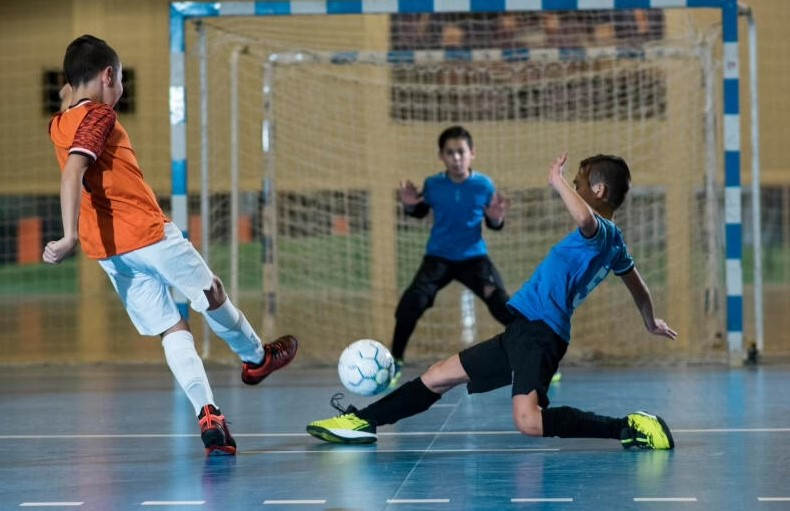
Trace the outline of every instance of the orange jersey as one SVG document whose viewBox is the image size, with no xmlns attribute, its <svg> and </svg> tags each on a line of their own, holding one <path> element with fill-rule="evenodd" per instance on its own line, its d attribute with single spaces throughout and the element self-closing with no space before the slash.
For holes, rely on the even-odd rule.
<svg viewBox="0 0 790 511">
<path fill-rule="evenodd" d="M 50 124 L 50 136 L 54 144 L 56 156 L 62 171 L 70 154 L 74 153 L 88 157 L 92 162 L 84 174 L 79 219 L 79 238 L 83 251 L 89 258 L 100 259 L 124 253 L 156 243 L 164 238 L 164 223 L 168 221 L 161 209 L 151 188 L 144 180 L 129 138 L 125 130 L 117 120 L 115 111 L 108 105 L 87 100 L 83 100 L 75 106 L 55 115 Z"/>
</svg>

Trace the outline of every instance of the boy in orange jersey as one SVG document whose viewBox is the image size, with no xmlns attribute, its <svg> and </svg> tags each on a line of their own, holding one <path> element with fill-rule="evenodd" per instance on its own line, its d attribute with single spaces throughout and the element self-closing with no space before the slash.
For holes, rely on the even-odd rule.
<svg viewBox="0 0 790 511">
<path fill-rule="evenodd" d="M 118 55 L 105 41 L 85 34 L 69 44 L 63 61 L 67 84 L 61 92 L 65 109 L 52 118 L 49 130 L 61 171 L 61 209 L 64 237 L 46 244 L 42 260 L 52 264 L 60 262 L 73 251 L 78 241 L 87 257 L 97 260 L 118 293 L 133 323 L 141 335 L 160 336 L 168 365 L 195 409 L 207 454 L 236 454 L 236 444 L 229 431 L 224 417 L 216 406 L 202 362 L 196 351 L 188 323 L 181 316 L 168 288 L 173 287 L 185 295 L 194 310 L 203 314 L 210 327 L 242 360 L 242 382 L 252 385 L 259 383 L 272 372 L 288 364 L 296 354 L 298 343 L 294 336 L 286 335 L 264 346 L 245 317 L 230 301 L 219 278 L 214 275 L 194 247 L 183 237 L 179 228 L 164 215 L 151 188 L 144 181 L 127 133 L 118 121 L 113 108 L 122 95 L 122 67 Z"/>
</svg>

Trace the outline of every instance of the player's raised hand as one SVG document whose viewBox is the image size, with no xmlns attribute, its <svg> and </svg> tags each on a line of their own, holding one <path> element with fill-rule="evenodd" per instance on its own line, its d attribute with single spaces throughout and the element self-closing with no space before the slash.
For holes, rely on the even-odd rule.
<svg viewBox="0 0 790 511">
<path fill-rule="evenodd" d="M 76 240 L 64 237 L 58 240 L 50 241 L 45 247 L 42 257 L 43 261 L 50 264 L 56 264 L 60 262 L 72 252 L 76 245 Z"/>
<path fill-rule="evenodd" d="M 666 322 L 662 319 L 656 318 L 652 327 L 648 327 L 649 332 L 654 335 L 666 337 L 673 340 L 677 338 L 677 332 L 668 326 Z"/>
<path fill-rule="evenodd" d="M 499 192 L 495 192 L 488 207 L 485 210 L 486 217 L 498 224 L 504 220 L 506 210 L 509 205 L 509 202 L 507 198 Z"/>
<path fill-rule="evenodd" d="M 409 206 L 413 206 L 421 202 L 421 198 L 417 189 L 413 182 L 407 180 L 400 182 L 398 191 L 399 195 L 399 198 L 404 205 Z"/>
<path fill-rule="evenodd" d="M 565 169 L 565 165 L 568 155 L 567 151 L 557 157 L 551 164 L 548 175 L 548 184 L 554 188 L 565 179 L 563 174 Z"/>
</svg>

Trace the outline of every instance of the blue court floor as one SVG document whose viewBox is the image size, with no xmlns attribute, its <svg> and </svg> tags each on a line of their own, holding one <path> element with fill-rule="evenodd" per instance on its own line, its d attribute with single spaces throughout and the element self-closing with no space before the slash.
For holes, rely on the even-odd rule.
<svg viewBox="0 0 790 511">
<path fill-rule="evenodd" d="M 362 447 L 324 444 L 303 432 L 308 421 L 335 415 L 328 398 L 340 388 L 334 369 L 286 368 L 255 388 L 241 384 L 236 368 L 209 367 L 216 397 L 240 446 L 238 457 L 205 457 L 191 407 L 164 367 L 82 366 L 55 370 L 43 367 L 5 368 L 0 372 L 0 509 L 70 509 L 112 511 L 151 509 L 184 510 L 439 510 L 790 510 L 790 366 L 764 366 L 754 369 L 697 367 L 664 369 L 564 368 L 562 381 L 550 390 L 551 402 L 618 416 L 641 409 L 662 415 L 673 429 L 676 445 L 675 451 L 624 451 L 615 440 L 524 438 L 513 431 L 508 388 L 470 397 L 462 387 L 449 392 L 431 410 L 393 426 L 381 427 L 379 443 Z M 407 368 L 406 379 L 417 376 L 419 368 Z M 360 407 L 370 401 L 369 397 L 350 400 Z"/>
</svg>

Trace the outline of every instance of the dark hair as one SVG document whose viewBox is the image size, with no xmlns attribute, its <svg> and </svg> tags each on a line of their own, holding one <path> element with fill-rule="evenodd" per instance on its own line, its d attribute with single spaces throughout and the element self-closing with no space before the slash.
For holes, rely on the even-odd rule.
<svg viewBox="0 0 790 511">
<path fill-rule="evenodd" d="M 605 155 L 600 154 L 581 160 L 580 168 L 587 172 L 588 179 L 591 187 L 599 183 L 603 183 L 606 188 L 606 195 L 604 199 L 616 210 L 622 204 L 628 191 L 629 191 L 631 178 L 630 171 L 625 161 L 620 157 L 612 155 Z"/>
<path fill-rule="evenodd" d="M 72 41 L 67 47 L 63 62 L 63 68 L 67 83 L 75 87 L 86 83 L 95 78 L 98 73 L 110 66 L 117 72 L 120 67 L 120 61 L 116 52 L 103 40 L 90 35 L 84 35 Z"/>
<path fill-rule="evenodd" d="M 438 139 L 438 146 L 440 151 L 442 151 L 447 140 L 452 139 L 465 139 L 467 142 L 470 149 L 473 149 L 473 142 L 471 134 L 464 127 L 457 125 L 456 126 L 452 126 L 444 130 L 440 135 Z"/>
</svg>

